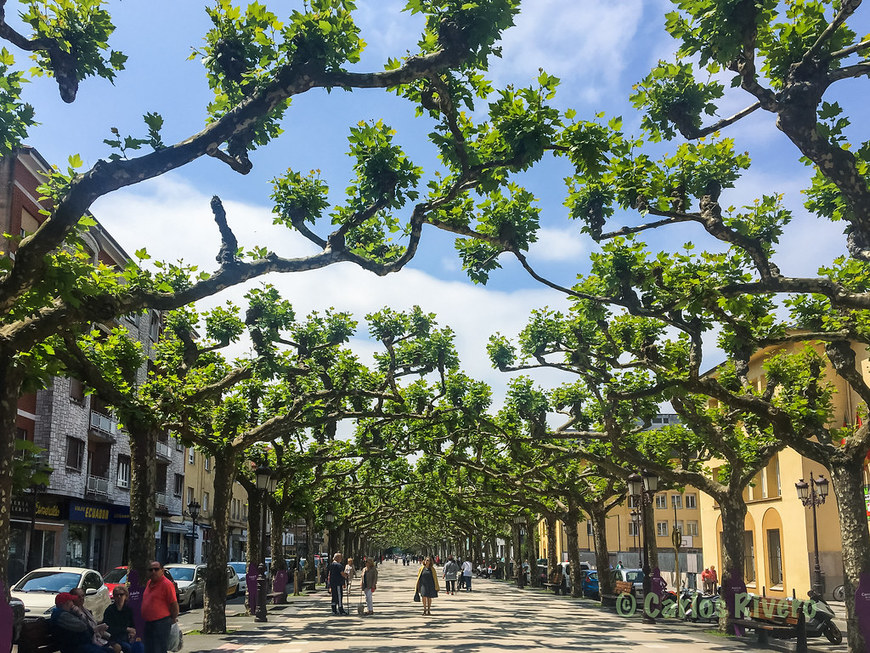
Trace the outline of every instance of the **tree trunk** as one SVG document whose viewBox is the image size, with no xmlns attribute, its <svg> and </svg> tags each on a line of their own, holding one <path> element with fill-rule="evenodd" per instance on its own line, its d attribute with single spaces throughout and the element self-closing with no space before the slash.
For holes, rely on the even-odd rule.
<svg viewBox="0 0 870 653">
<path fill-rule="evenodd" d="M 833 489 L 837 500 L 841 533 L 845 594 L 847 613 L 847 627 L 848 645 L 850 653 L 858 653 L 866 650 L 855 612 L 855 594 L 861 574 L 870 571 L 870 533 L 868 533 L 866 509 L 864 495 L 862 465 L 860 461 L 841 460 L 837 458 L 829 463 Z"/>
<path fill-rule="evenodd" d="M 567 537 L 567 541 L 566 545 L 571 573 L 572 595 L 574 598 L 582 596 L 582 587 L 580 581 L 580 565 L 578 539 L 578 524 L 580 517 L 580 511 L 574 500 L 568 496 L 568 510 L 564 521 Z"/>
<path fill-rule="evenodd" d="M 541 582 L 537 562 L 536 537 L 537 531 L 535 527 L 536 523 L 531 520 L 527 520 L 526 528 L 527 532 L 527 537 L 525 543 L 525 559 L 529 560 L 530 568 L 530 584 L 534 587 L 541 587 Z"/>
<path fill-rule="evenodd" d="M 11 529 L 11 507 L 13 487 L 12 481 L 13 477 L 12 469 L 15 451 L 17 409 L 22 380 L 21 372 L 8 356 L 0 366 L 0 560 L 9 561 Z M 0 585 L 8 590 L 7 563 L 3 562 L 0 566 Z"/>
<path fill-rule="evenodd" d="M 156 456 L 157 430 L 150 424 L 139 419 L 134 415 L 126 415 L 122 413 L 119 416 L 128 429 L 131 455 L 130 515 L 128 552 L 130 569 L 138 571 L 140 582 L 144 585 L 147 577 L 146 570 L 155 553 L 155 518 Z"/>
<path fill-rule="evenodd" d="M 319 554 L 314 540 L 315 526 L 315 519 L 313 511 L 309 511 L 306 517 L 306 538 L 308 553 L 308 559 L 306 565 L 306 578 L 308 582 L 317 580 L 317 569 L 315 568 L 314 559 L 315 554 Z M 320 564 L 325 564 L 323 560 Z"/>
<path fill-rule="evenodd" d="M 599 581 L 599 596 L 606 594 L 611 595 L 614 593 L 613 584 L 613 580 L 609 571 L 610 567 L 606 530 L 606 525 L 607 515 L 603 508 L 599 509 L 594 509 L 590 512 L 590 516 L 593 526 L 593 536 L 595 540 L 596 558 L 596 566 L 599 571 L 598 575 Z"/>
<path fill-rule="evenodd" d="M 559 558 L 556 543 L 556 517 L 553 515 L 546 515 L 545 519 L 547 538 L 547 552 L 548 568 L 551 575 L 555 572 L 556 567 L 559 562 Z"/>
<path fill-rule="evenodd" d="M 261 512 L 262 508 L 261 503 L 261 497 L 255 486 L 244 484 L 248 492 L 248 535 L 246 551 L 246 556 L 247 568 L 249 569 L 251 564 L 259 565 L 261 561 Z M 251 607 L 251 593 L 246 591 L 246 603 L 249 613 L 253 614 Z"/>
<path fill-rule="evenodd" d="M 278 570 L 286 570 L 287 566 L 284 551 L 284 534 L 285 512 L 280 502 L 272 502 L 272 508 L 270 512 L 271 520 L 271 524 L 270 543 L 272 555 L 271 568 L 271 577 L 273 578 Z"/>
<path fill-rule="evenodd" d="M 204 633 L 226 633 L 226 622 L 227 576 L 226 572 L 228 556 L 229 515 L 232 491 L 237 469 L 237 454 L 230 446 L 214 455 L 214 496 L 211 535 L 206 574 L 203 621 L 202 629 Z"/>
<path fill-rule="evenodd" d="M 729 620 L 734 617 L 734 594 L 731 588 L 745 588 L 744 581 L 745 550 L 744 531 L 747 508 L 742 496 L 742 488 L 726 496 L 718 497 L 723 524 L 722 541 L 722 567 L 720 577 L 720 584 L 723 589 L 723 597 L 728 608 L 727 613 L 720 621 L 720 630 L 724 632 L 728 630 Z"/>
</svg>

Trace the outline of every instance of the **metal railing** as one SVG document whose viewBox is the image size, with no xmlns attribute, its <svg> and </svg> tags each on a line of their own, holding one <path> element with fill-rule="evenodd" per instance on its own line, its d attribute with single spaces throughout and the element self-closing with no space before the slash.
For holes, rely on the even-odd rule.
<svg viewBox="0 0 870 653">
<path fill-rule="evenodd" d="M 113 435 L 117 435 L 118 431 L 118 424 L 115 419 L 92 410 L 90 414 L 90 423 L 91 427 L 108 434 Z"/>
<path fill-rule="evenodd" d="M 108 496 L 109 490 L 109 479 L 91 475 L 87 476 L 87 492 L 103 496 Z"/>
<path fill-rule="evenodd" d="M 171 449 L 168 443 L 159 441 L 156 444 L 156 451 L 157 455 L 161 456 L 167 459 L 171 459 Z"/>
</svg>

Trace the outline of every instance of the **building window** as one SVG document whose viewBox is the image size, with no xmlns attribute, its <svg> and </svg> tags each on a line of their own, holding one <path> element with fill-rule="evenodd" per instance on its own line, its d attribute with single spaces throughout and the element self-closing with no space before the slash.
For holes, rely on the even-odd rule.
<svg viewBox="0 0 870 653">
<path fill-rule="evenodd" d="M 160 327 L 160 318 L 158 312 L 152 312 L 150 320 L 149 336 L 153 343 L 158 340 Z"/>
<path fill-rule="evenodd" d="M 117 476 L 117 486 L 123 488 L 130 488 L 131 464 L 131 460 L 129 456 L 123 455 L 118 455 Z"/>
<path fill-rule="evenodd" d="M 188 450 L 188 463 L 192 465 L 195 464 L 195 450 L 192 446 Z"/>
<path fill-rule="evenodd" d="M 662 537 L 668 537 L 668 522 L 664 521 L 660 521 L 656 523 L 657 532 L 657 536 Z"/>
<path fill-rule="evenodd" d="M 184 476 L 180 474 L 174 474 L 174 496 L 178 497 L 182 496 L 184 480 Z"/>
<path fill-rule="evenodd" d="M 637 508 L 638 506 L 638 497 L 635 495 L 629 495 L 628 500 L 628 507 L 631 508 Z"/>
<path fill-rule="evenodd" d="M 69 378 L 69 396 L 70 400 L 80 404 L 84 404 L 84 385 L 80 380 L 73 378 Z"/>
<path fill-rule="evenodd" d="M 698 536 L 698 521 L 686 521 L 686 528 L 685 535 L 694 536 Z"/>
<path fill-rule="evenodd" d="M 756 579 L 755 572 L 754 539 L 753 541 L 753 531 L 744 531 L 745 564 L 744 575 L 746 583 L 754 583 Z"/>
<path fill-rule="evenodd" d="M 587 520 L 587 535 L 589 536 L 593 536 L 594 534 L 593 524 L 592 524 L 591 520 Z"/>
<path fill-rule="evenodd" d="M 684 521 L 680 520 L 675 522 L 675 528 L 679 530 L 681 534 L 686 534 L 683 527 L 683 522 Z"/>
<path fill-rule="evenodd" d="M 205 458 L 204 456 L 204 468 L 207 472 L 211 470 L 211 458 L 210 456 L 206 456 Z"/>
<path fill-rule="evenodd" d="M 81 440 L 67 435 L 66 468 L 72 470 L 81 471 L 83 466 L 85 443 Z"/>
<path fill-rule="evenodd" d="M 667 502 L 667 494 L 657 494 L 655 497 L 655 505 L 657 509 L 665 509 L 668 507 Z"/>
<path fill-rule="evenodd" d="M 182 451 L 184 450 L 184 446 L 182 442 L 181 441 L 180 437 L 176 437 L 175 440 L 175 445 L 176 451 Z"/>
<path fill-rule="evenodd" d="M 672 496 L 672 507 L 676 509 L 682 509 L 682 495 L 676 494 Z"/>
<path fill-rule="evenodd" d="M 685 509 L 696 509 L 697 507 L 696 498 L 697 494 L 684 494 L 685 502 Z"/>
<path fill-rule="evenodd" d="M 628 535 L 632 537 L 638 537 L 640 529 L 637 523 L 633 521 L 629 521 L 628 526 Z"/>
<path fill-rule="evenodd" d="M 243 508 L 243 521 L 247 521 L 248 519 L 248 504 L 246 501 Z"/>
<path fill-rule="evenodd" d="M 192 487 L 188 487 L 187 490 L 187 499 L 186 503 L 188 506 L 192 503 L 194 502 L 194 490 Z"/>
<path fill-rule="evenodd" d="M 204 513 L 208 513 L 209 509 L 209 495 L 208 491 L 203 493 L 202 508 L 202 512 Z"/>
<path fill-rule="evenodd" d="M 782 553 L 780 535 L 780 531 L 777 529 L 767 531 L 770 578 L 772 589 L 782 589 L 783 582 L 782 561 Z"/>
</svg>

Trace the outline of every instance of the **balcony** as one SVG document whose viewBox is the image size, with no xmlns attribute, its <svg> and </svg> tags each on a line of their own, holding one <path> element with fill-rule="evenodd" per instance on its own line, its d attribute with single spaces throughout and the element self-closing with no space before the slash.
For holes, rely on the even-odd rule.
<svg viewBox="0 0 870 653">
<path fill-rule="evenodd" d="M 107 415 L 92 410 L 90 413 L 90 424 L 89 437 L 93 440 L 110 443 L 114 443 L 119 430 L 117 420 Z"/>
<path fill-rule="evenodd" d="M 168 497 L 165 493 L 157 492 L 155 495 L 155 502 L 157 510 L 168 510 Z"/>
<path fill-rule="evenodd" d="M 87 478 L 87 488 L 86 490 L 87 494 L 102 497 L 108 497 L 109 493 L 109 480 L 110 479 L 96 476 L 90 475 Z"/>
<path fill-rule="evenodd" d="M 166 442 L 158 441 L 156 444 L 156 452 L 158 456 L 166 460 L 171 460 L 171 449 L 170 445 Z"/>
</svg>

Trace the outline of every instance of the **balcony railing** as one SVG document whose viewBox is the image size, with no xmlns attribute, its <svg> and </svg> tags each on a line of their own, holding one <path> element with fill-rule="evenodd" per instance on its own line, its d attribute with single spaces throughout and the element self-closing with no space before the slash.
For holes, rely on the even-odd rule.
<svg viewBox="0 0 870 653">
<path fill-rule="evenodd" d="M 158 492 L 159 493 L 155 493 L 155 499 L 156 507 L 164 509 L 168 508 L 168 498 L 166 494 Z"/>
<path fill-rule="evenodd" d="M 156 451 L 157 455 L 167 459 L 171 459 L 171 449 L 168 443 L 159 441 L 156 444 Z"/>
<path fill-rule="evenodd" d="M 103 496 L 108 496 L 109 490 L 109 479 L 91 475 L 87 476 L 87 493 Z"/>
<path fill-rule="evenodd" d="M 118 425 L 117 420 L 95 411 L 91 411 L 90 416 L 90 423 L 91 427 L 109 435 L 115 436 L 118 432 Z"/>
</svg>

